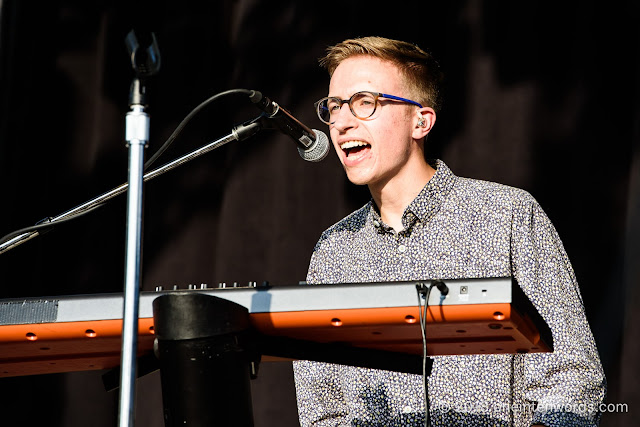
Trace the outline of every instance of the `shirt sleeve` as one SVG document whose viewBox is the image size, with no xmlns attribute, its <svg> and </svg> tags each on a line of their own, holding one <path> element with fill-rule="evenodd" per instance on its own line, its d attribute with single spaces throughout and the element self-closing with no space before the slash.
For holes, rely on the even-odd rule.
<svg viewBox="0 0 640 427">
<path fill-rule="evenodd" d="M 322 274 L 321 270 L 323 265 L 323 263 L 319 261 L 320 256 L 318 253 L 321 249 L 321 245 L 318 241 L 311 256 L 310 262 L 307 273 L 306 280 L 307 284 L 317 284 L 321 283 L 321 278 Z"/>
<path fill-rule="evenodd" d="M 532 424 L 542 424 L 548 426 L 598 426 L 600 415 L 600 406 L 605 398 L 606 381 L 593 336 L 587 321 L 583 302 L 573 269 L 556 230 L 537 202 L 530 196 L 515 210 L 512 227 L 512 267 L 513 275 L 551 329 L 554 349 L 552 353 L 527 354 L 524 358 L 523 394 L 527 401 L 536 403 Z"/>
<path fill-rule="evenodd" d="M 293 361 L 294 382 L 296 390 L 296 396 L 299 419 L 301 426 L 313 425 L 319 427 L 330 427 L 338 425 L 346 425 L 350 424 L 348 417 L 349 413 L 349 408 L 342 393 L 341 380 L 346 381 L 346 373 L 347 367 L 326 363 L 302 360 Z M 324 254 L 323 243 L 327 237 L 325 231 L 316 245 L 312 254 L 306 280 L 307 284 L 331 283 L 332 277 L 326 273 L 327 263 L 331 258 Z"/>
</svg>

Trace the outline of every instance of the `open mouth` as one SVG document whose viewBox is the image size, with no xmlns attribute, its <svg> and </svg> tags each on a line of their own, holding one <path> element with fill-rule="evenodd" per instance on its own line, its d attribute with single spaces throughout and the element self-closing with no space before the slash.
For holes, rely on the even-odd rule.
<svg viewBox="0 0 640 427">
<path fill-rule="evenodd" d="M 361 141 L 349 141 L 341 145 L 341 148 L 345 153 L 347 157 L 361 153 L 367 149 L 371 147 L 370 145 L 365 142 Z"/>
</svg>

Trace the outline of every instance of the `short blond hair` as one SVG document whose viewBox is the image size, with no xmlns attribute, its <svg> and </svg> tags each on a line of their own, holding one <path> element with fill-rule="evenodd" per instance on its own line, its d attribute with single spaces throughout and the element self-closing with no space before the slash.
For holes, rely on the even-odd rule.
<svg viewBox="0 0 640 427">
<path fill-rule="evenodd" d="M 441 106 L 441 85 L 443 76 L 439 66 L 431 54 L 423 50 L 416 45 L 402 41 L 394 40 L 381 37 L 364 37 L 360 38 L 349 39 L 327 48 L 327 54 L 319 60 L 320 65 L 328 71 L 331 77 L 335 70 L 341 62 L 348 58 L 361 55 L 367 55 L 391 62 L 398 67 L 412 96 L 417 97 L 421 104 L 431 107 L 437 112 Z"/>
</svg>

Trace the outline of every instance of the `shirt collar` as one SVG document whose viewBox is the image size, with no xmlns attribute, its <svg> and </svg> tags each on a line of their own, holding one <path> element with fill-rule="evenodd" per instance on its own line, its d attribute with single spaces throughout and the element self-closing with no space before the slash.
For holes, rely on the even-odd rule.
<svg viewBox="0 0 640 427">
<path fill-rule="evenodd" d="M 406 229 L 410 228 L 418 219 L 423 223 L 428 221 L 437 213 L 447 197 L 457 178 L 443 161 L 438 159 L 429 163 L 437 170 L 434 175 L 427 183 L 418 195 L 408 206 L 405 210 L 403 216 L 403 224 Z M 380 216 L 379 211 L 373 200 L 371 200 L 369 220 L 379 231 L 384 231 L 389 228 L 382 220 Z"/>
</svg>

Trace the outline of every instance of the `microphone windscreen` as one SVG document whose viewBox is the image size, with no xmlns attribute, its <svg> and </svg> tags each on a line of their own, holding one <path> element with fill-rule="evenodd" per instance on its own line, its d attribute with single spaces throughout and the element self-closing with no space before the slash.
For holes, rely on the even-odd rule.
<svg viewBox="0 0 640 427">
<path fill-rule="evenodd" d="M 298 149 L 300 155 L 304 160 L 314 162 L 318 162 L 323 160 L 328 154 L 330 150 L 330 146 L 329 139 L 325 133 L 318 130 L 312 129 L 316 136 L 315 140 L 309 147 L 305 148 L 299 146 Z"/>
</svg>

